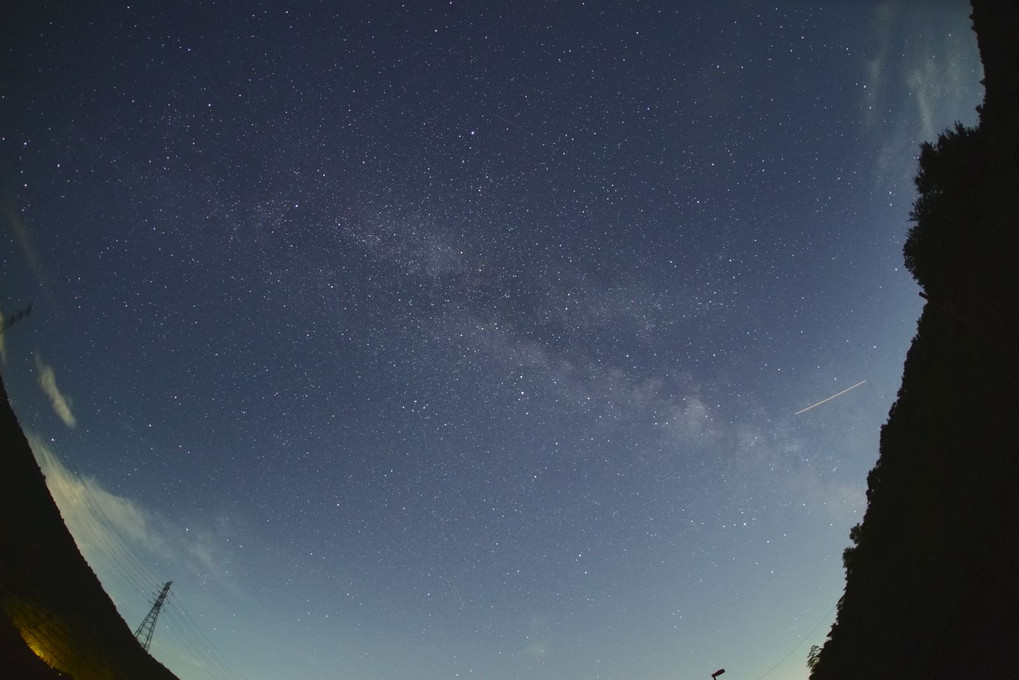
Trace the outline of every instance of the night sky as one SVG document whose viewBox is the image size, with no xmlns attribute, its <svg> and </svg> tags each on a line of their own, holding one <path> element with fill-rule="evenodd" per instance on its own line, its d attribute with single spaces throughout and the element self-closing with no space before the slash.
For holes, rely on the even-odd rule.
<svg viewBox="0 0 1019 680">
<path fill-rule="evenodd" d="M 956 120 L 974 124 L 982 74 L 965 2 L 459 2 L 219 3 L 40 3 L 37 9 L 0 9 L 0 240 L 0 305 L 8 318 L 31 301 L 34 312 L 3 335 L 3 372 L 12 400 L 71 530 L 133 630 L 164 580 L 174 580 L 170 602 L 157 626 L 151 651 L 181 678 L 546 679 L 702 679 L 721 666 L 732 679 L 803 679 L 807 651 L 827 634 L 843 584 L 841 554 L 864 507 L 866 482 L 923 300 L 901 263 L 918 145 Z M 797 416 L 796 412 L 856 384 L 857 388 Z"/>
</svg>

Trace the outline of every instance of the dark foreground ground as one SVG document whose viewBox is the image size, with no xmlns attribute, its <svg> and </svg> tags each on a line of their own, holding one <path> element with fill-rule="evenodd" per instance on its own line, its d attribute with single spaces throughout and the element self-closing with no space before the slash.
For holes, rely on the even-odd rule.
<svg viewBox="0 0 1019 680">
<path fill-rule="evenodd" d="M 53 680 L 59 678 L 82 680 L 113 680 L 143 678 L 150 680 L 177 680 L 175 676 L 142 648 L 78 550 L 54 502 L 25 437 L 8 402 L 5 385 L 0 380 L 0 680 Z"/>
<path fill-rule="evenodd" d="M 853 544 L 845 552 L 846 585 L 836 621 L 820 654 L 812 657 L 812 680 L 970 680 L 1019 677 L 1019 338 L 1019 132 L 1019 2 L 1001 0 L 972 0 L 972 17 L 984 70 L 985 95 L 977 128 L 954 127 L 921 149 L 912 227 L 904 248 L 905 264 L 921 287 L 927 301 L 906 361 L 899 395 L 881 432 L 880 456 L 869 476 L 865 519 L 850 534 Z"/>
</svg>

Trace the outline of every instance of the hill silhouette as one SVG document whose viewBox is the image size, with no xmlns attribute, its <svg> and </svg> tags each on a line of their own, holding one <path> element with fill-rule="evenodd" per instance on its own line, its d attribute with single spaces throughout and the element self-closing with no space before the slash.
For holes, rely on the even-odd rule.
<svg viewBox="0 0 1019 680">
<path fill-rule="evenodd" d="M 143 678 L 150 680 L 177 680 L 175 676 L 142 648 L 77 548 L 58 511 L 24 435 L 9 404 L 5 387 L 0 379 L 0 545 L 0 680 L 52 680 L 58 678 L 81 680 L 113 680 Z"/>
<path fill-rule="evenodd" d="M 843 553 L 847 584 L 825 646 L 811 652 L 812 680 L 1019 677 L 1019 618 L 1019 493 L 1019 334 L 1015 314 L 1019 307 L 1019 282 L 1014 271 L 1019 253 L 1019 70 L 1019 24 L 1014 3 L 974 0 L 972 18 L 985 73 L 985 95 L 976 129 L 956 125 L 921 148 L 912 226 L 904 248 L 906 265 L 921 286 L 926 303 L 905 362 L 901 389 L 881 432 L 879 460 L 869 475 L 865 519 L 850 532 L 853 544 Z"/>
</svg>

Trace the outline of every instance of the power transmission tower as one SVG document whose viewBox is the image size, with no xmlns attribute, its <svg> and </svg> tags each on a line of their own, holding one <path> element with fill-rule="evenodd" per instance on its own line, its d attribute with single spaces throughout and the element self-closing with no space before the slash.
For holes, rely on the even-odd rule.
<svg viewBox="0 0 1019 680">
<path fill-rule="evenodd" d="M 172 580 L 163 586 L 161 591 L 156 598 L 151 608 L 143 620 L 134 633 L 135 637 L 139 640 L 146 651 L 148 652 L 157 619 L 166 597 L 172 584 Z"/>
</svg>

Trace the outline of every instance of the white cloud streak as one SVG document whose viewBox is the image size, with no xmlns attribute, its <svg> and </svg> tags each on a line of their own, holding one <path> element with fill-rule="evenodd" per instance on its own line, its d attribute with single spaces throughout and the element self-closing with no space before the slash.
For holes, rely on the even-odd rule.
<svg viewBox="0 0 1019 680">
<path fill-rule="evenodd" d="M 901 176 L 909 176 L 912 172 L 913 158 L 921 141 L 934 139 L 940 130 L 958 120 L 975 121 L 975 107 L 979 102 L 979 93 L 974 86 L 982 76 L 975 39 L 968 26 L 958 24 L 955 13 L 936 6 L 910 5 L 899 2 L 885 2 L 876 8 L 873 23 L 876 42 L 873 52 L 865 62 L 865 85 L 862 96 L 862 124 L 865 134 L 876 135 L 881 145 L 877 153 L 876 184 L 883 188 Z"/>
<path fill-rule="evenodd" d="M 37 381 L 40 388 L 49 399 L 56 414 L 65 425 L 72 428 L 76 426 L 76 419 L 71 409 L 71 400 L 61 392 L 57 385 L 55 372 L 52 367 L 44 362 L 38 352 L 35 352 L 35 363 L 37 371 Z"/>
<path fill-rule="evenodd" d="M 124 591 L 124 587 L 147 594 L 158 580 L 135 552 L 144 545 L 144 551 L 163 559 L 170 557 L 171 553 L 167 541 L 154 530 L 152 516 L 132 501 L 108 492 L 95 479 L 79 477 L 67 468 L 52 449 L 37 436 L 26 433 L 32 449 L 45 477 L 50 492 L 81 553 L 102 579 L 111 595 Z M 109 589 L 115 579 L 122 587 Z"/>
<path fill-rule="evenodd" d="M 146 509 L 135 501 L 108 491 L 96 479 L 79 476 L 65 466 L 53 449 L 37 436 L 26 433 L 34 454 L 45 476 L 48 488 L 81 552 L 103 581 L 111 595 L 128 590 L 149 594 L 164 578 L 155 574 L 156 567 L 169 565 L 175 574 L 185 569 L 200 576 L 230 583 L 228 557 L 222 536 L 213 528 L 196 527 L 187 531 Z"/>
</svg>

